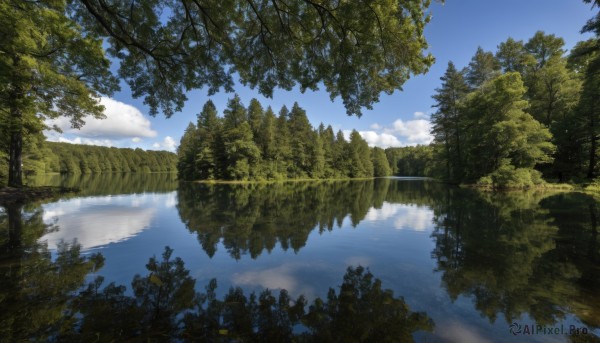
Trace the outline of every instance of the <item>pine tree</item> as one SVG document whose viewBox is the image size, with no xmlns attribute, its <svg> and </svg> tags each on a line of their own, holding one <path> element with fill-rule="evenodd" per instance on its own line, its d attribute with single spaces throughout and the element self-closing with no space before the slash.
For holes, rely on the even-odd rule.
<svg viewBox="0 0 600 343">
<path fill-rule="evenodd" d="M 377 147 L 372 148 L 372 153 L 373 175 L 376 177 L 380 177 L 387 176 L 391 175 L 391 169 L 387 158 L 384 149 Z"/>
<path fill-rule="evenodd" d="M 196 141 L 197 147 L 195 150 L 195 166 L 197 170 L 197 174 L 199 178 L 205 180 L 218 178 L 219 163 L 222 158 L 222 145 L 220 141 L 221 137 L 221 124 L 217 114 L 217 110 L 213 102 L 210 100 L 205 103 L 201 112 L 198 116 L 197 133 L 198 137 Z"/>
</svg>

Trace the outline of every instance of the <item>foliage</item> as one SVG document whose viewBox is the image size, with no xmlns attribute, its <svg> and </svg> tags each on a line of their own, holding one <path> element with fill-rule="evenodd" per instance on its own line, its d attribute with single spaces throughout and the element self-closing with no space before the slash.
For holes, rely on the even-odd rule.
<svg viewBox="0 0 600 343">
<path fill-rule="evenodd" d="M 462 296 L 471 298 L 476 309 L 491 322 L 497 321 L 500 314 L 508 324 L 520 319 L 525 312 L 539 325 L 555 325 L 571 313 L 591 327 L 598 328 L 598 297 L 595 291 L 599 282 L 597 264 L 600 254 L 597 223 L 597 203 L 590 196 L 579 193 L 561 193 L 554 195 L 546 192 L 492 193 L 479 193 L 471 190 L 454 188 L 435 198 L 434 211 L 435 230 L 432 234 L 436 246 L 431 255 L 438 261 L 436 271 L 441 273 L 442 283 L 451 299 L 455 300 Z"/>
<path fill-rule="evenodd" d="M 222 88 L 232 91 L 234 73 L 238 74 L 243 85 L 258 89 L 261 94 L 271 97 L 275 87 L 291 90 L 297 84 L 301 90 L 316 90 L 322 83 L 332 98 L 340 96 L 349 114 L 360 115 L 362 106 L 368 108 L 377 101 L 381 92 L 390 93 L 397 89 L 413 74 L 423 74 L 433 62 L 433 57 L 424 53 L 428 46 L 422 31 L 431 18 L 427 12 L 430 0 L 408 1 L 375 1 L 326 2 L 298 1 L 284 2 L 219 0 L 181 1 L 154 0 L 149 2 L 81 0 L 73 3 L 73 15 L 86 30 L 106 36 L 111 46 L 109 53 L 121 60 L 119 76 L 127 81 L 136 97 L 145 96 L 145 103 L 150 106 L 152 115 L 160 109 L 168 117 L 183 107 L 186 91 L 206 87 L 210 95 Z"/>
<path fill-rule="evenodd" d="M 433 176 L 434 161 L 433 158 L 433 150 L 431 146 L 418 145 L 414 147 L 390 148 L 385 149 L 385 153 L 390 164 L 392 173 L 393 175 L 402 176 Z"/>
<path fill-rule="evenodd" d="M 390 175 L 390 167 L 385 155 L 380 152 L 375 156 L 373 151 L 357 131 L 352 131 L 349 143 L 341 131 L 334 137 L 332 126 L 320 125 L 318 129 L 314 129 L 308 119 L 306 112 L 295 102 L 290 111 L 283 105 L 277 118 L 270 107 L 265 111 L 258 100 L 252 99 L 247 110 L 238 95 L 229 100 L 223 117 L 217 117 L 217 110 L 210 100 L 205 104 L 196 124 L 190 123 L 182 137 L 178 150 L 178 175 L 181 180 L 275 180 L 287 179 L 356 178 Z M 377 162 L 377 171 L 373 164 Z"/>
<path fill-rule="evenodd" d="M 32 154 L 25 162 L 23 168 L 27 175 L 41 175 L 48 173 L 86 174 L 99 173 L 126 172 L 138 172 L 142 173 L 157 172 L 174 172 L 176 168 L 177 156 L 173 153 L 165 151 L 147 151 L 140 149 L 106 147 L 52 142 L 45 142 L 43 154 Z"/>
<path fill-rule="evenodd" d="M 503 165 L 492 173 L 483 177 L 478 180 L 477 185 L 485 187 L 490 187 L 494 189 L 527 189 L 545 184 L 540 172 L 536 170 L 525 168 L 516 168 L 511 165 Z"/>
<path fill-rule="evenodd" d="M 0 124 L 0 130 L 3 134 L 0 146 L 9 159 L 8 183 L 12 186 L 22 186 L 22 160 L 23 144 L 32 136 L 39 135 L 45 127 L 44 119 L 62 116 L 69 117 L 73 127 L 81 127 L 84 123 L 83 119 L 87 114 L 101 119 L 103 108 L 98 101 L 100 94 L 109 94 L 118 88 L 118 82 L 109 72 L 110 63 L 104 55 L 101 37 L 90 32 L 84 32 L 76 22 L 68 18 L 69 10 L 66 1 L 35 2 L 11 0 L 0 3 L 0 23 L 2 39 L 0 43 L 0 85 L 0 109 L 2 113 Z"/>
<path fill-rule="evenodd" d="M 180 184 L 178 191 L 178 202 L 177 207 L 180 217 L 190 232 L 195 234 L 202 248 L 208 256 L 214 256 L 219 245 L 223 246 L 232 258 L 239 259 L 246 255 L 257 259 L 263 252 L 272 251 L 278 244 L 282 250 L 290 249 L 297 252 L 305 245 L 309 235 L 316 226 L 321 231 L 330 231 L 341 225 L 345 216 L 349 214 L 355 226 L 363 220 L 371 207 L 380 207 L 385 199 L 377 196 L 378 191 L 386 192 L 390 179 L 376 179 L 374 180 L 345 181 L 292 182 L 269 184 Z"/>
<path fill-rule="evenodd" d="M 479 49 L 468 68 L 459 72 L 451 62 L 441 80 L 444 82 L 433 97 L 436 102 L 437 111 L 432 116 L 432 133 L 434 137 L 434 153 L 437 164 L 432 168 L 437 176 L 455 182 L 473 182 L 498 188 L 526 188 L 538 183 L 539 176 L 533 169 L 557 170 L 566 164 L 560 157 L 570 156 L 563 147 L 569 143 L 561 133 L 577 100 L 578 94 L 578 83 L 572 71 L 567 70 L 565 59 L 561 57 L 562 39 L 538 31 L 526 44 L 509 38 L 506 42 L 500 44 L 496 57 Z M 559 158 L 554 167 L 549 167 L 555 160 L 555 156 Z"/>
</svg>

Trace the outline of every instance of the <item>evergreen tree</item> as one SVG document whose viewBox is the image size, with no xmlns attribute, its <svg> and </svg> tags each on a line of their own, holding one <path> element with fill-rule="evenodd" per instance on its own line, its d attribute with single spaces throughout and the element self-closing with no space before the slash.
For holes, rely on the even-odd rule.
<svg viewBox="0 0 600 343">
<path fill-rule="evenodd" d="M 197 129 L 195 125 L 190 122 L 181 139 L 177 151 L 178 161 L 177 166 L 178 174 L 178 178 L 182 180 L 192 180 L 197 177 L 197 173 L 195 167 L 197 136 Z"/>
<path fill-rule="evenodd" d="M 372 158 L 373 168 L 374 172 L 373 173 L 375 177 L 380 177 L 392 175 L 392 172 L 387 158 L 384 150 L 378 147 L 374 147 L 372 151 Z"/>
<path fill-rule="evenodd" d="M 292 152 L 290 144 L 290 132 L 288 128 L 288 116 L 289 112 L 285 104 L 281 109 L 276 123 L 275 146 L 275 154 L 276 168 L 277 172 L 281 177 L 286 178 L 290 176 L 288 170 L 292 156 Z"/>
<path fill-rule="evenodd" d="M 251 100 L 247 110 L 248 114 L 248 121 L 250 125 L 254 137 L 258 137 L 259 132 L 263 121 L 264 113 L 263 107 L 257 99 L 253 98 Z"/>
<path fill-rule="evenodd" d="M 518 72 L 522 75 L 524 75 L 527 69 L 531 66 L 536 63 L 534 57 L 528 53 L 522 41 L 516 41 L 512 38 L 508 38 L 506 41 L 499 44 L 498 50 L 495 55 L 503 72 Z"/>
<path fill-rule="evenodd" d="M 472 58 L 466 72 L 466 79 L 470 87 L 474 89 L 481 87 L 484 83 L 498 75 L 500 69 L 500 65 L 498 61 L 491 52 L 486 52 L 479 46 L 475 54 Z"/>
<path fill-rule="evenodd" d="M 310 145 L 313 138 L 311 125 L 306 115 L 306 112 L 295 102 L 289 114 L 289 119 L 287 125 L 290 134 L 291 160 L 291 170 L 290 170 L 292 177 L 304 177 L 310 174 L 311 166 Z"/>
<path fill-rule="evenodd" d="M 246 110 L 242 104 L 238 95 L 228 101 L 228 106 L 224 112 L 222 137 L 223 149 L 223 164 L 221 167 L 221 174 L 225 179 L 234 180 L 247 180 L 259 174 L 260 151 L 254 142 L 252 131 L 246 117 Z"/>
<path fill-rule="evenodd" d="M 356 178 L 369 177 L 373 177 L 373 164 L 371 160 L 371 152 L 366 142 L 355 129 L 350 133 L 350 141 L 348 145 L 348 153 L 350 160 L 350 176 Z"/>
<path fill-rule="evenodd" d="M 434 137 L 434 142 L 443 146 L 441 156 L 445 163 L 445 179 L 450 180 L 461 181 L 464 175 L 463 164 L 463 151 L 461 150 L 464 137 L 464 112 L 461 107 L 461 103 L 469 91 L 469 87 L 464 77 L 464 71 L 458 71 L 452 62 L 449 62 L 445 74 L 441 78 L 443 87 L 436 89 L 436 94 L 432 96 L 436 103 L 437 110 L 432 116 L 433 125 L 432 130 Z"/>
<path fill-rule="evenodd" d="M 204 104 L 202 111 L 198 116 L 197 135 L 198 137 L 196 142 L 197 146 L 195 158 L 195 166 L 197 170 L 198 179 L 214 179 L 218 177 L 218 173 L 219 157 L 223 155 L 221 141 L 221 124 L 217 114 L 217 110 L 213 102 L 210 100 Z"/>
</svg>

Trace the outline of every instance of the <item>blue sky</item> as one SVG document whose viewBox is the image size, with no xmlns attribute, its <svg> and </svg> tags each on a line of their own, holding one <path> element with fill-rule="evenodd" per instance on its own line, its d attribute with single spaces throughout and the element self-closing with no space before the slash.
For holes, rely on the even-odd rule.
<svg viewBox="0 0 600 343">
<path fill-rule="evenodd" d="M 272 99 L 263 98 L 257 91 L 239 85 L 235 88 L 246 106 L 252 98 L 257 98 L 265 107 L 271 105 L 277 113 L 283 104 L 289 107 L 296 101 L 306 110 L 310 121 L 316 127 L 321 122 L 334 128 L 348 132 L 355 128 L 371 144 L 383 147 L 422 144 L 430 142 L 428 114 L 432 112 L 432 95 L 437 87 L 449 61 L 453 61 L 459 68 L 467 65 L 478 47 L 495 52 L 497 45 L 509 38 L 527 41 L 538 29 L 565 39 L 565 48 L 570 49 L 579 41 L 590 37 L 580 33 L 580 28 L 599 10 L 578 0 L 448 0 L 444 5 L 434 2 L 431 6 L 432 22 L 426 27 L 425 35 L 430 45 L 429 51 L 435 56 L 436 62 L 426 75 L 416 76 L 407 81 L 402 92 L 397 91 L 391 95 L 382 94 L 379 103 L 375 104 L 372 110 L 364 110 L 361 118 L 347 116 L 340 98 L 331 101 L 328 93 L 324 91 L 300 93 L 297 89 L 290 91 L 276 90 Z M 107 119 L 101 121 L 91 120 L 80 130 L 69 129 L 67 120 L 59 120 L 56 124 L 63 128 L 64 134 L 48 133 L 49 140 L 124 147 L 139 147 L 145 149 L 161 149 L 174 151 L 188 123 L 196 121 L 196 116 L 209 98 L 205 90 L 198 90 L 188 93 L 188 100 L 182 112 L 177 113 L 167 120 L 162 114 L 152 118 L 142 99 L 133 99 L 126 84 L 122 82 L 122 90 L 109 99 L 102 99 L 106 107 Z M 219 93 L 210 97 L 221 113 L 226 106 L 227 99 L 232 97 L 233 93 Z"/>
</svg>

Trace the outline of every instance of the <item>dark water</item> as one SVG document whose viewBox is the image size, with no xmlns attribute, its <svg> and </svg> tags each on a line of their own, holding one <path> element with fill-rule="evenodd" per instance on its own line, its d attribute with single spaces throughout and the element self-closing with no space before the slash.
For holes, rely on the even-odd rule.
<svg viewBox="0 0 600 343">
<path fill-rule="evenodd" d="M 81 187 L 81 194 L 19 208 L 4 208 L 0 214 L 0 246 L 2 277 L 0 282 L 1 336 L 8 337 L 8 330 L 19 330 L 15 322 L 24 321 L 44 332 L 44 322 L 56 323 L 65 310 L 64 301 L 54 304 L 46 299 L 62 299 L 56 294 L 76 294 L 82 279 L 89 282 L 101 274 L 104 284 L 126 285 L 123 296 L 133 295 L 132 278 L 137 274 L 146 275 L 148 258 L 161 255 L 166 245 L 174 250 L 173 255 L 181 258 L 200 291 L 214 278 L 218 281 L 217 296 L 224 296 L 231 287 L 241 287 L 245 292 L 286 289 L 293 299 L 303 294 L 309 302 L 317 297 L 326 298 L 330 287 L 338 290 L 348 266 L 365 266 L 388 289 L 401 296 L 412 311 L 423 312 L 436 323 L 432 332 L 418 331 L 412 336 L 418 342 L 567 342 L 599 341 L 600 329 L 600 270 L 599 203 L 592 196 L 579 193 L 522 193 L 496 196 L 447 186 L 432 181 L 409 179 L 241 185 L 178 184 L 172 174 L 124 175 L 114 175 L 48 178 L 29 182 Z M 105 263 L 66 269 L 67 262 L 91 257 L 96 253 L 102 254 Z M 65 243 L 77 242 L 81 250 L 65 252 Z M 572 335 L 574 329 L 588 334 Z M 17 290 L 28 296 L 13 296 Z"/>
</svg>

